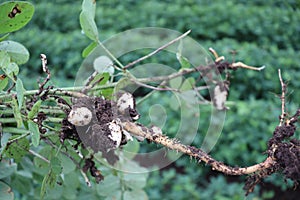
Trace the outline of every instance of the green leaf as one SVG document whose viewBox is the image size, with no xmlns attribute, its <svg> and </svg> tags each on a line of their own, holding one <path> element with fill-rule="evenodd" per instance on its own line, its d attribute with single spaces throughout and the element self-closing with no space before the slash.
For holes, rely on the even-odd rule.
<svg viewBox="0 0 300 200">
<path fill-rule="evenodd" d="M 105 88 L 107 89 L 102 89 L 101 91 L 101 95 L 106 99 L 110 99 L 111 100 L 113 96 L 112 95 L 114 91 L 114 89 L 112 88 Z"/>
<path fill-rule="evenodd" d="M 105 72 L 107 73 L 98 74 L 94 77 L 93 81 L 91 81 L 90 85 L 92 85 L 101 79 L 103 79 L 97 84 L 100 85 L 105 85 L 109 79 L 110 76 L 109 73 Z"/>
<path fill-rule="evenodd" d="M 28 119 L 33 119 L 38 112 L 40 108 L 42 101 L 43 100 L 39 100 L 36 102 L 35 103 L 32 107 L 30 111 L 28 113 L 28 117 L 27 115 Z"/>
<path fill-rule="evenodd" d="M 39 129 L 37 124 L 32 121 L 28 121 L 28 128 L 31 134 L 31 138 L 33 146 L 37 147 L 39 144 L 40 138 L 40 134 Z"/>
<path fill-rule="evenodd" d="M 3 91 L 6 87 L 8 83 L 8 79 L 9 80 L 7 77 L 2 80 L 0 80 L 0 91 Z"/>
<path fill-rule="evenodd" d="M 82 57 L 84 58 L 88 56 L 97 46 L 97 43 L 95 42 L 93 42 L 85 48 L 82 53 Z"/>
<path fill-rule="evenodd" d="M 178 110 L 180 106 L 180 102 L 179 95 L 177 93 L 173 93 L 170 99 L 169 104 L 170 108 L 175 111 L 179 111 Z"/>
<path fill-rule="evenodd" d="M 0 162 L 0 179 L 1 179 L 11 176 L 17 169 L 17 164 L 15 163 L 10 163 L 5 161 L 1 161 L 3 162 Z"/>
<path fill-rule="evenodd" d="M 180 92 L 179 95 L 183 101 L 185 103 L 190 105 L 194 105 L 198 104 L 197 97 L 197 95 L 195 91 L 193 90 L 185 90 L 187 91 Z"/>
<path fill-rule="evenodd" d="M 23 124 L 21 113 L 19 108 L 18 105 L 16 98 L 12 98 L 12 102 L 14 117 L 17 123 L 17 126 L 18 128 L 22 126 Z"/>
<path fill-rule="evenodd" d="M 181 69 L 188 68 L 190 68 L 191 65 L 188 59 L 182 55 L 183 43 L 183 41 L 181 40 L 179 41 L 178 52 L 176 53 L 176 57 L 179 62 L 181 66 Z"/>
<path fill-rule="evenodd" d="M 56 177 L 57 177 L 55 173 L 50 169 L 48 173 L 44 178 L 42 184 L 41 188 L 40 197 L 42 199 L 44 199 L 47 189 L 48 188 L 53 188 L 55 185 L 56 181 Z"/>
<path fill-rule="evenodd" d="M 29 53 L 27 49 L 21 44 L 17 42 L 11 41 L 3 41 L 1 42 L 0 43 L 0 50 L 5 51 L 8 53 L 11 58 L 11 62 L 15 62 L 17 64 L 22 64 L 26 63 L 29 59 Z"/>
<path fill-rule="evenodd" d="M 1 153 L 5 150 L 8 140 L 9 142 L 9 138 L 11 137 L 11 134 L 10 133 L 3 133 L 2 137 L 1 138 L 1 142 L 0 155 L 1 155 L 3 154 Z M 3 131 L 1 130 L 0 130 L 1 132 Z M 0 157 L 1 159 L 1 156 Z"/>
<path fill-rule="evenodd" d="M 82 7 L 82 11 L 84 11 L 88 12 L 91 16 L 91 17 L 95 18 L 96 4 L 96 0 L 83 0 Z"/>
<path fill-rule="evenodd" d="M 74 171 L 76 168 L 76 166 L 72 160 L 68 157 L 62 154 L 59 154 L 58 158 L 60 159 L 62 168 L 62 173 L 65 175 L 71 172 L 75 172 Z"/>
<path fill-rule="evenodd" d="M 182 82 L 182 77 L 180 76 L 175 78 L 174 78 L 169 81 L 169 84 L 171 88 L 177 89 L 181 86 Z"/>
<path fill-rule="evenodd" d="M 5 150 L 5 155 L 10 158 L 13 158 L 17 163 L 20 162 L 23 156 L 26 155 L 29 149 L 29 141 L 25 138 L 21 138 L 8 145 L 6 151 Z M 10 138 L 12 140 L 20 136 L 17 135 Z"/>
<path fill-rule="evenodd" d="M 127 200 L 148 200 L 148 197 L 146 193 L 144 192 L 146 191 L 140 190 L 134 190 L 130 191 L 125 191 L 124 194 L 124 198 L 122 199 Z"/>
<path fill-rule="evenodd" d="M 14 76 L 18 75 L 19 71 L 19 68 L 17 64 L 12 62 L 13 63 L 9 63 L 8 67 L 6 68 L 4 72 L 5 72 L 8 77 L 13 80 L 15 80 L 15 77 Z"/>
<path fill-rule="evenodd" d="M 81 180 L 78 177 L 78 173 L 74 172 L 75 173 L 64 174 L 64 185 L 67 185 L 68 187 L 73 189 L 74 190 L 75 190 L 80 187 L 81 183 L 80 184 Z"/>
<path fill-rule="evenodd" d="M 15 175 L 13 179 L 12 180 L 11 186 L 12 184 L 13 186 L 15 191 L 19 191 L 17 192 L 23 195 L 27 195 L 28 194 L 28 190 L 29 192 L 33 186 L 34 188 L 32 178 L 27 178 L 22 176 L 16 175 Z"/>
<path fill-rule="evenodd" d="M 20 78 L 18 78 L 16 84 L 17 99 L 18 101 L 18 107 L 20 110 L 23 104 L 24 96 L 24 94 L 25 90 L 23 86 L 23 84 Z"/>
<path fill-rule="evenodd" d="M 97 42 L 98 40 L 98 30 L 95 22 L 93 17 L 86 11 L 82 11 L 80 14 L 80 24 L 82 29 L 86 36 L 92 40 L 92 41 Z"/>
<path fill-rule="evenodd" d="M 191 65 L 188 59 L 180 54 L 181 53 L 176 53 L 176 57 L 179 62 L 181 66 L 181 69 L 188 68 L 192 67 L 191 66 Z"/>
<path fill-rule="evenodd" d="M 31 19 L 34 13 L 34 7 L 31 3 L 22 1 L 13 1 L 9 2 L 6 2 L 0 5 L 0 23 L 1 25 L 0 34 L 11 32 L 18 30 L 25 26 Z M 16 15 L 15 13 L 14 15 L 12 11 L 17 11 Z"/>
<path fill-rule="evenodd" d="M 113 193 L 121 189 L 120 182 L 120 181 L 119 177 L 113 175 L 109 175 L 105 177 L 104 181 L 103 181 L 96 186 L 97 187 L 97 191 L 98 195 L 103 196 L 108 196 Z"/>
<path fill-rule="evenodd" d="M 8 53 L 6 51 L 0 50 L 0 69 L 4 70 L 7 69 L 10 63 L 10 57 Z"/>
<path fill-rule="evenodd" d="M 12 192 L 12 188 L 8 185 L 5 183 L 1 181 L 0 182 L 0 199 L 5 200 L 14 200 L 14 193 Z"/>
<path fill-rule="evenodd" d="M 125 182 L 126 186 L 134 190 L 139 189 L 141 189 L 145 187 L 146 186 L 148 174 L 146 173 L 124 173 L 123 180 L 124 178 L 124 184 Z"/>
<path fill-rule="evenodd" d="M 44 160 L 42 160 L 42 159 L 38 157 L 34 157 L 34 165 L 36 166 L 37 170 L 37 172 L 43 172 L 40 174 L 44 174 L 48 172 L 46 171 L 49 171 L 49 163 Z M 43 148 L 38 152 L 39 154 L 47 159 L 49 159 L 53 154 L 53 150 L 50 146 L 46 146 Z"/>
<path fill-rule="evenodd" d="M 180 89 L 180 91 L 183 91 L 192 90 L 194 85 L 195 85 L 195 79 L 192 77 L 190 77 L 186 79 L 185 80 L 181 86 Z"/>
<path fill-rule="evenodd" d="M 53 157 L 55 158 L 52 158 L 50 162 L 51 164 L 51 168 L 53 173 L 57 175 L 61 173 L 62 173 L 62 169 L 61 162 L 57 157 Z"/>
</svg>

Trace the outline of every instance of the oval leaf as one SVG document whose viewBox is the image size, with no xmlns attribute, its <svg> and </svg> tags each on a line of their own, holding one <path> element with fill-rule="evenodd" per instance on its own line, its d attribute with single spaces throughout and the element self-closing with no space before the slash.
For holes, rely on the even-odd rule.
<svg viewBox="0 0 300 200">
<path fill-rule="evenodd" d="M 0 34 L 12 32 L 20 29 L 26 25 L 31 19 L 34 13 L 34 7 L 31 3 L 22 1 L 15 1 L 11 2 L 6 2 L 0 5 L 0 23 L 1 25 Z"/>
<path fill-rule="evenodd" d="M 36 148 L 39 144 L 40 138 L 40 134 L 39 129 L 37 124 L 31 121 L 29 121 L 28 124 L 28 128 L 31 134 L 32 143 Z"/>
<path fill-rule="evenodd" d="M 15 62 L 17 64 L 23 64 L 27 62 L 29 58 L 29 53 L 27 49 L 21 44 L 17 42 L 11 41 L 3 41 L 1 42 L 0 43 L 0 51 L 6 51 L 9 55 L 11 58 L 11 62 Z"/>
<path fill-rule="evenodd" d="M 9 54 L 5 51 L 0 50 L 0 69 L 3 69 L 5 71 L 8 67 L 10 63 L 10 58 Z"/>
<path fill-rule="evenodd" d="M 62 171 L 61 161 L 56 157 L 52 158 L 50 162 L 51 164 L 51 169 L 53 172 L 53 173 L 57 175 L 61 173 Z"/>
<path fill-rule="evenodd" d="M 85 35 L 89 38 L 94 41 L 97 41 L 98 39 L 98 32 L 96 24 L 93 17 L 86 11 L 82 11 L 80 14 L 80 24 L 83 31 Z"/>
<path fill-rule="evenodd" d="M 25 88 L 24 90 L 23 84 L 20 78 L 18 78 L 16 84 L 17 99 L 18 101 L 18 107 L 20 110 L 23 104 L 24 94 Z"/>
<path fill-rule="evenodd" d="M 175 78 L 174 78 L 169 81 L 169 84 L 171 88 L 177 89 L 181 86 L 182 82 L 182 77 L 180 76 Z"/>
<path fill-rule="evenodd" d="M 22 126 L 23 124 L 21 113 L 19 107 L 18 109 L 18 104 L 16 98 L 12 98 L 12 103 L 14 115 L 14 117 L 17 123 L 17 126 L 18 128 Z"/>
<path fill-rule="evenodd" d="M 82 11 L 86 11 L 92 18 L 95 18 L 96 5 L 96 1 L 94 0 L 83 0 L 82 7 Z"/>
<path fill-rule="evenodd" d="M 22 138 L 20 139 L 19 139 L 15 142 L 13 142 L 6 147 L 5 154 L 7 157 L 12 158 L 14 159 L 16 163 L 20 162 L 23 157 L 24 156 L 28 153 L 29 147 L 29 142 L 26 138 Z M 12 136 L 10 139 L 12 140 L 20 136 L 15 135 L 17 136 Z"/>
<path fill-rule="evenodd" d="M 181 66 L 181 69 L 188 68 L 192 67 L 191 66 L 191 65 L 188 59 L 180 54 L 181 53 L 176 53 L 176 57 L 179 62 Z"/>
<path fill-rule="evenodd" d="M 28 113 L 28 117 L 27 115 L 28 119 L 33 119 L 39 110 L 40 106 L 41 106 L 42 100 L 38 100 L 33 106 L 29 112 Z"/>
<path fill-rule="evenodd" d="M 195 80 L 193 77 L 190 77 L 186 79 L 185 80 L 181 86 L 180 89 L 180 91 L 183 91 L 192 90 L 194 86 L 196 81 Z"/>
<path fill-rule="evenodd" d="M 7 66 L 9 67 L 4 70 L 5 69 L 3 69 L 7 76 L 14 81 L 15 81 L 15 77 L 14 76 L 18 75 L 19 71 L 19 68 L 17 64 L 12 62 L 13 63 L 11 63 Z"/>
<path fill-rule="evenodd" d="M 82 53 L 82 57 L 84 58 L 88 56 L 97 46 L 97 43 L 95 42 L 93 42 L 85 48 Z"/>
</svg>

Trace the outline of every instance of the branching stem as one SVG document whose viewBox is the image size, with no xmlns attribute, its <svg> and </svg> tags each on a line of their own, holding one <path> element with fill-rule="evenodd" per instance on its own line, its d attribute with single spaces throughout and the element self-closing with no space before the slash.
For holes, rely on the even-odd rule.
<svg viewBox="0 0 300 200">
<path fill-rule="evenodd" d="M 191 31 L 192 30 L 190 30 L 186 32 L 180 36 L 171 41 L 164 45 L 160 47 L 148 54 L 128 64 L 123 68 L 126 69 L 127 69 L 144 60 L 154 55 L 171 45 L 183 38 L 187 36 Z"/>
</svg>

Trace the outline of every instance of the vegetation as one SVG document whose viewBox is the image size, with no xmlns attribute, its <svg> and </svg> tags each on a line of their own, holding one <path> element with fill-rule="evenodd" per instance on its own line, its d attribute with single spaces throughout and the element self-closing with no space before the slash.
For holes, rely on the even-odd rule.
<svg viewBox="0 0 300 200">
<path fill-rule="evenodd" d="M 298 22 L 300 14 L 298 1 L 237 1 L 217 1 L 213 2 L 197 0 L 183 1 L 98 1 L 95 15 L 87 0 L 81 8 L 81 1 L 30 1 L 32 4 L 18 2 L 16 16 L 28 15 L 30 22 L 20 30 L 8 30 L 1 24 L 2 44 L 17 50 L 17 55 L 0 45 L 1 75 L 1 133 L 0 192 L 4 199 L 12 199 L 12 195 L 17 199 L 77 199 L 90 198 L 159 199 L 242 199 L 245 194 L 243 190 L 245 177 L 228 176 L 216 172 L 187 156 L 179 156 L 175 153 L 168 152 L 165 157 L 173 162 L 158 171 L 156 165 L 146 166 L 132 159 L 118 161 L 118 167 L 110 168 L 101 155 L 93 155 L 86 150 L 84 141 L 66 133 L 66 118 L 70 112 L 71 97 L 82 98 L 74 90 L 74 80 L 78 80 L 77 73 L 96 49 L 84 49 L 90 44 L 97 46 L 109 44 L 110 38 L 116 34 L 129 29 L 152 26 L 172 29 L 183 33 L 192 30 L 189 35 L 207 49 L 211 46 L 225 57 L 229 65 L 238 61 L 255 66 L 266 65 L 265 69 L 259 72 L 245 69 L 231 70 L 229 66 L 230 80 L 223 73 L 223 78 L 230 81 L 230 90 L 226 106 L 230 107 L 226 114 L 224 127 L 216 145 L 211 150 L 210 155 L 217 160 L 234 166 L 250 166 L 264 161 L 266 157 L 265 151 L 269 149 L 268 142 L 278 123 L 278 117 L 282 114 L 280 97 L 282 86 L 276 72 L 281 67 L 283 78 L 289 80 L 285 98 L 287 119 L 291 119 L 299 107 L 297 99 L 300 95 L 299 86 L 299 27 Z M 164 94 L 169 91 L 159 91 L 143 98 L 152 88 L 142 88 L 134 92 L 138 103 L 137 109 L 141 117 L 139 124 L 160 126 L 170 138 L 177 137 L 178 123 L 181 119 L 177 106 L 170 103 L 170 98 Z M 293 191 L 292 178 L 298 179 L 286 173 L 280 168 L 284 175 L 274 173 L 262 181 L 248 197 L 261 199 L 280 198 L 293 198 L 299 195 L 299 189 Z M 116 73 L 101 71 L 87 87 L 77 90 L 90 95 L 103 95 L 109 99 L 113 91 L 104 87 L 123 81 Z M 197 135 L 179 135 L 180 141 L 192 141 L 191 146 L 201 147 L 210 124 L 206 122 L 212 114 L 211 106 L 200 105 L 201 115 L 196 121 L 199 128 Z M 162 52 L 140 63 L 163 63 L 173 67 L 175 72 L 184 67 L 184 58 Z M 158 148 L 156 144 L 149 144 L 145 141 L 140 143 L 135 140 L 124 146 L 125 151 L 132 152 L 131 158 L 138 153 L 151 152 Z M 121 67 L 151 52 L 153 49 L 145 49 L 124 55 L 115 60 L 111 56 L 109 61 Z M 154 114 L 150 112 L 161 112 L 162 108 L 167 114 L 166 124 L 161 124 L 162 119 L 154 116 L 164 116 L 164 113 Z M 40 53 L 47 55 L 48 63 L 42 60 L 47 69 L 41 69 Z M 152 169 L 150 173 L 133 174 L 124 172 L 126 170 L 142 172 L 147 167 Z M 189 80 L 186 86 L 190 90 L 197 76 Z M 180 90 L 181 80 L 173 82 L 173 88 Z M 190 129 L 193 121 L 185 125 L 184 129 Z M 44 77 L 46 72 L 47 77 L 38 82 L 37 77 Z M 89 86 L 96 86 L 99 90 L 90 90 Z M 299 133 L 293 132 L 295 139 L 299 139 Z M 203 90 L 202 96 L 209 97 L 208 93 Z M 17 21 L 17 29 L 24 25 Z M 93 187 L 87 187 L 85 183 L 91 183 Z M 67 88 L 61 91 L 54 88 Z M 41 111 L 47 116 L 46 121 Z M 287 184 L 282 184 L 286 177 Z M 27 11 L 19 13 L 18 9 Z M 96 24 L 90 23 L 94 18 Z M 102 101 L 96 99 L 100 106 Z M 147 139 L 156 142 L 154 138 Z M 165 41 L 172 41 L 175 37 Z"/>
</svg>

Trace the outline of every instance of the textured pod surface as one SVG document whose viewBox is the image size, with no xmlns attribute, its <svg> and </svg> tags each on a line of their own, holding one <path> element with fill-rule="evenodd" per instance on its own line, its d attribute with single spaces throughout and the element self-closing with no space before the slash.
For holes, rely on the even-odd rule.
<svg viewBox="0 0 300 200">
<path fill-rule="evenodd" d="M 134 98 L 131 93 L 126 92 L 122 94 L 117 101 L 117 106 L 120 112 L 125 112 L 126 109 L 131 108 L 129 109 L 134 109 L 135 107 L 135 102 Z"/>
<path fill-rule="evenodd" d="M 113 120 L 113 121 L 108 123 L 108 126 L 110 130 L 110 135 L 107 136 L 111 139 L 111 140 L 115 142 L 115 148 L 119 147 L 122 139 L 122 128 L 119 122 L 117 121 L 119 120 Z"/>
<path fill-rule="evenodd" d="M 84 107 L 78 107 L 80 108 L 75 108 L 71 110 L 68 116 L 68 121 L 72 124 L 76 126 L 83 126 L 87 125 L 91 122 L 92 118 L 92 113 L 88 108 Z"/>
<path fill-rule="evenodd" d="M 120 94 L 117 102 L 117 106 L 118 110 L 122 115 L 126 116 L 130 116 L 131 119 L 135 121 L 139 119 L 140 116 L 136 109 L 136 106 L 135 99 L 131 93 L 127 92 Z"/>
</svg>

